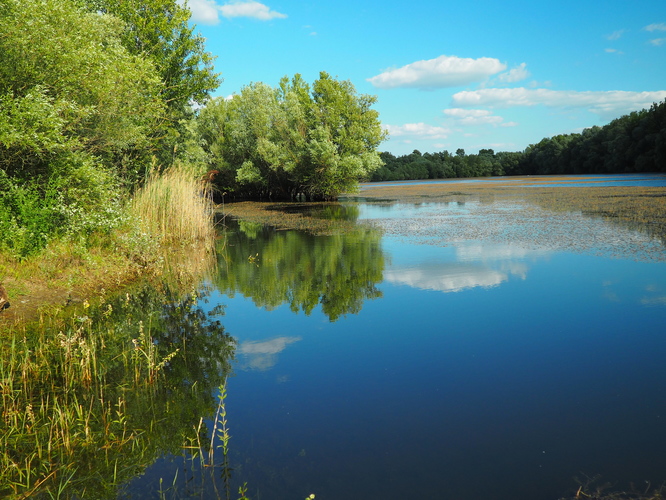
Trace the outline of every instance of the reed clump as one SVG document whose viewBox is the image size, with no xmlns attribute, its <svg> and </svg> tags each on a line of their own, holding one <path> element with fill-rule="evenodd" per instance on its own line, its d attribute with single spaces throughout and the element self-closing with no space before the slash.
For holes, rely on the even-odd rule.
<svg viewBox="0 0 666 500">
<path fill-rule="evenodd" d="M 145 232 L 160 240 L 161 244 L 204 244 L 211 248 L 215 237 L 215 230 L 213 217 L 214 209 L 210 183 L 202 182 L 186 169 L 180 168 L 173 168 L 164 172 L 152 174 L 144 185 L 135 195 L 131 205 L 131 211 L 138 219 Z"/>
</svg>

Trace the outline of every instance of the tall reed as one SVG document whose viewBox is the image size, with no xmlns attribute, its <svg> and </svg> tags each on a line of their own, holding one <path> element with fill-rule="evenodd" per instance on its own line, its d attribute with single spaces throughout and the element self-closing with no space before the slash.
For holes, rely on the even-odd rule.
<svg viewBox="0 0 666 500">
<path fill-rule="evenodd" d="M 203 182 L 185 168 L 173 168 L 164 172 L 153 174 L 135 196 L 132 205 L 132 211 L 140 220 L 144 230 L 156 238 L 160 239 L 162 244 L 193 244 L 200 243 L 212 246 L 215 235 L 213 216 L 214 205 L 212 200 L 210 184 Z"/>
</svg>

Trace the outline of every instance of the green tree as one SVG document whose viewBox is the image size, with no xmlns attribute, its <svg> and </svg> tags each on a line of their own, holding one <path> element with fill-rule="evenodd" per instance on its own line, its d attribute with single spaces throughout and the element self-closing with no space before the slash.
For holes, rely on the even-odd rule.
<svg viewBox="0 0 666 500">
<path fill-rule="evenodd" d="M 152 144 L 150 149 L 136 149 L 128 153 L 124 163 L 129 167 L 125 175 L 133 174 L 132 181 L 141 180 L 155 158 L 162 168 L 169 167 L 179 156 L 179 149 L 184 147 L 183 142 L 189 137 L 186 123 L 193 115 L 192 104 L 202 105 L 208 100 L 210 93 L 218 87 L 221 81 L 219 74 L 214 72 L 214 56 L 205 50 L 205 40 L 190 23 L 191 13 L 184 3 L 177 0 L 83 0 L 90 11 L 110 14 L 122 21 L 123 27 L 121 35 L 123 45 L 131 54 L 151 62 L 154 66 L 161 82 L 160 97 L 167 109 L 160 122 L 151 133 Z"/>
<path fill-rule="evenodd" d="M 75 2 L 64 0 L 7 0 L 0 3 L 0 24 L 3 28 L 0 45 L 0 246 L 19 256 L 24 256 L 44 246 L 53 234 L 76 234 L 111 229 L 118 220 L 118 179 L 123 170 L 122 159 L 127 151 L 148 147 L 149 136 L 164 115 L 164 105 L 160 96 L 161 84 L 152 64 L 143 58 L 130 54 L 121 42 L 122 23 L 112 16 L 81 10 Z"/>
<path fill-rule="evenodd" d="M 189 107 L 192 102 L 202 104 L 207 100 L 209 93 L 219 86 L 220 80 L 213 67 L 214 57 L 205 50 L 205 40 L 189 23 L 191 12 L 183 3 L 176 0 L 84 0 L 91 11 L 111 14 L 124 22 L 122 36 L 123 44 L 132 54 L 148 58 L 155 66 L 163 84 L 161 91 L 162 98 L 169 108 L 181 111 Z"/>
<path fill-rule="evenodd" d="M 250 84 L 230 100 L 213 100 L 199 114 L 197 120 L 204 147 L 212 160 L 211 165 L 222 172 L 218 182 L 221 189 L 237 196 L 281 198 L 293 198 L 301 194 L 311 200 L 336 198 L 340 193 L 355 190 L 360 179 L 367 179 L 382 163 L 376 148 L 386 136 L 379 121 L 378 113 L 370 107 L 376 102 L 376 97 L 357 94 L 353 85 L 347 81 L 337 81 L 323 71 L 311 87 L 298 74 L 290 80 L 284 77 L 276 89 L 262 83 Z"/>
</svg>

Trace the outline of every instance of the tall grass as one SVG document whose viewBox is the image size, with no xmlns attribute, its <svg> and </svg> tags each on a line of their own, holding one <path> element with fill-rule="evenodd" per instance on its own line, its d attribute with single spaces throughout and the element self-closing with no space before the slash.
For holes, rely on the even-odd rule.
<svg viewBox="0 0 666 500">
<path fill-rule="evenodd" d="M 164 172 L 151 175 L 144 187 L 137 192 L 131 206 L 131 211 L 141 222 L 143 230 L 160 240 L 162 244 L 203 244 L 212 247 L 215 235 L 213 216 L 214 207 L 209 184 L 204 184 L 185 169 L 173 168 Z"/>
<path fill-rule="evenodd" d="M 41 315 L 40 323 L 13 325 L 0 335 L 0 498 L 115 498 L 119 489 L 163 454 L 180 453 L 184 444 L 191 442 L 191 430 L 195 422 L 215 413 L 215 402 L 211 391 L 227 378 L 235 344 L 212 313 L 206 314 L 198 305 L 201 293 L 182 294 L 180 288 L 159 290 L 152 284 L 146 284 L 130 293 L 91 305 L 86 301 L 74 311 L 55 311 Z"/>
</svg>

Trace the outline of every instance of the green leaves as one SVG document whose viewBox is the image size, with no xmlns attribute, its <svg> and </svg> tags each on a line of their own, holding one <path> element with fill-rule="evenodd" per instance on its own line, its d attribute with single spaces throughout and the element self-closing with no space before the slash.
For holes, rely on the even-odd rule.
<svg viewBox="0 0 666 500">
<path fill-rule="evenodd" d="M 172 109 L 188 107 L 190 102 L 203 103 L 210 92 L 218 87 L 220 82 L 219 75 L 213 72 L 213 56 L 205 51 L 204 38 L 200 35 L 194 33 L 194 28 L 189 25 L 190 11 L 178 0 L 84 0 L 91 12 L 103 12 L 114 16 L 123 21 L 122 42 L 125 48 L 132 54 L 149 59 L 156 69 L 163 84 L 161 91 L 163 101 Z"/>
<path fill-rule="evenodd" d="M 297 73 L 291 80 L 284 76 L 276 90 L 263 83 L 250 84 L 230 100 L 212 100 L 200 113 L 197 119 L 198 129 L 211 162 L 210 167 L 223 171 L 221 188 L 238 196 L 289 199 L 301 194 L 310 199 L 334 199 L 342 192 L 353 190 L 359 179 L 368 178 L 370 173 L 382 164 L 376 149 L 386 135 L 381 128 L 377 111 L 370 109 L 376 99 L 372 96 L 358 95 L 350 82 L 336 80 L 322 72 L 311 88 Z"/>
<path fill-rule="evenodd" d="M 118 188 L 122 186 L 132 190 L 154 166 L 166 167 L 175 160 L 179 142 L 192 138 L 183 119 L 189 115 L 191 102 L 202 102 L 219 81 L 212 69 L 212 56 L 204 51 L 203 40 L 188 24 L 190 12 L 176 0 L 2 0 L 0 9 L 0 171 L 11 186 L 0 195 L 0 245 L 21 257 L 44 247 L 52 237 L 110 230 L 120 220 Z M 185 144 L 189 163 L 202 162 L 194 144 Z"/>
</svg>

